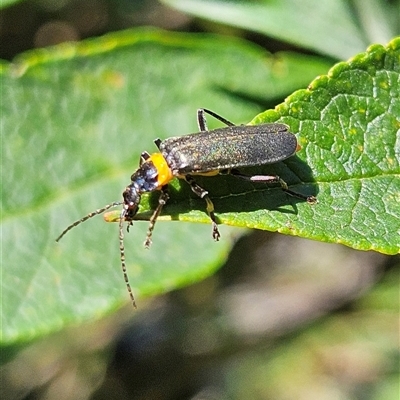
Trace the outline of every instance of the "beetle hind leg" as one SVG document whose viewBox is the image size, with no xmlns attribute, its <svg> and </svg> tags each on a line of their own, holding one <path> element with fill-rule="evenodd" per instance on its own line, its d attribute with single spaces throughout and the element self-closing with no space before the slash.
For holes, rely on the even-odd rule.
<svg viewBox="0 0 400 400">
<path fill-rule="evenodd" d="M 208 131 L 208 129 L 205 115 L 206 113 L 212 116 L 223 123 L 228 126 L 236 126 L 232 122 L 217 114 L 212 111 L 207 109 L 202 108 L 197 110 L 197 114 L 198 126 L 200 131 Z"/>
<path fill-rule="evenodd" d="M 238 170 L 233 169 L 228 172 L 234 176 L 251 182 L 268 184 L 275 183 L 279 183 L 283 191 L 294 197 L 307 201 L 309 204 L 313 204 L 317 202 L 315 196 L 309 196 L 293 191 L 289 189 L 287 183 L 281 178 L 277 175 L 258 175 L 250 176 L 241 174 Z"/>
</svg>

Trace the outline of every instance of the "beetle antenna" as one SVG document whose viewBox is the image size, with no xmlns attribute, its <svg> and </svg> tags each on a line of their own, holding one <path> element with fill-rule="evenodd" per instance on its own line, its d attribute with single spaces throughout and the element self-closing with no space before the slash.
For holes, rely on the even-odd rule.
<svg viewBox="0 0 400 400">
<path fill-rule="evenodd" d="M 59 242 L 62 237 L 69 231 L 73 228 L 84 222 L 89 219 L 97 215 L 101 214 L 111 208 L 120 205 L 124 204 L 123 203 L 118 201 L 119 202 L 114 202 L 105 206 L 102 208 L 98 209 L 95 211 L 90 213 L 84 217 L 78 220 L 71 224 L 60 234 L 56 240 L 56 242 Z"/>
<path fill-rule="evenodd" d="M 135 309 L 137 308 L 133 292 L 130 285 L 126 267 L 125 256 L 124 241 L 123 224 L 127 210 L 128 209 L 124 208 L 123 209 L 120 216 L 119 227 L 119 240 L 120 254 L 120 258 L 123 276 L 125 281 L 128 292 L 129 293 L 132 304 Z"/>
</svg>

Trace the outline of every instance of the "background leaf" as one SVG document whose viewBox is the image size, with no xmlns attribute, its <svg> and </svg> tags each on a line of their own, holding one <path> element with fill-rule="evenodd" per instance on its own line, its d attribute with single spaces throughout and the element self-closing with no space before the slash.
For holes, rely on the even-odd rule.
<svg viewBox="0 0 400 400">
<path fill-rule="evenodd" d="M 370 43 L 386 43 L 393 37 L 399 35 L 400 31 L 399 21 L 400 9 L 400 3 L 396 1 L 389 2 L 384 0 L 353 0 L 352 4 L 354 8 L 358 21 Z"/>
<path fill-rule="evenodd" d="M 195 112 L 198 107 L 207 107 L 238 123 L 247 121 L 266 107 L 257 100 L 262 97 L 269 101 L 310 81 L 314 76 L 327 70 L 329 65 L 319 59 L 284 53 L 272 57 L 262 49 L 235 39 L 210 36 L 179 35 L 162 32 L 127 31 L 76 44 L 66 44 L 25 54 L 2 69 L 2 159 L 6 161 L 2 171 L 2 299 L 2 341 L 7 342 L 25 340 L 59 328 L 65 324 L 100 315 L 119 306 L 128 299 L 120 271 L 117 227 L 96 218 L 73 230 L 58 244 L 53 241 L 68 224 L 99 207 L 121 198 L 121 193 L 138 164 L 141 151 L 156 149 L 151 140 L 197 131 Z M 197 219 L 202 219 L 208 225 L 158 224 L 154 236 L 154 244 L 150 251 L 145 251 L 142 246 L 148 224 L 136 223 L 126 239 L 126 254 L 129 274 L 135 293 L 141 297 L 163 292 L 197 280 L 211 273 L 225 258 L 231 243 L 229 229 L 221 228 L 222 240 L 219 244 L 212 243 L 211 228 L 202 202 L 187 202 L 182 206 L 199 208 Z M 210 120 L 208 125 L 216 127 L 218 122 Z M 190 190 L 182 191 L 185 197 Z"/>
<path fill-rule="evenodd" d="M 271 0 L 253 1 L 185 0 L 162 0 L 167 4 L 182 11 L 198 17 L 260 33 L 305 48 L 339 59 L 345 59 L 365 49 L 369 43 L 366 39 L 365 34 L 355 22 L 357 18 L 349 2 L 340 0 L 325 0 L 321 1 L 305 0 L 300 2 L 295 0 L 269 1 Z M 384 42 L 389 40 L 394 34 L 387 37 Z"/>
</svg>

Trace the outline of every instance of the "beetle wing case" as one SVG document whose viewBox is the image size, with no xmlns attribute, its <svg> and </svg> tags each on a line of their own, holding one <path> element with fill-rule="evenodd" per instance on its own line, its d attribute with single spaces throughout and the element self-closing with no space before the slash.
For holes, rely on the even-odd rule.
<svg viewBox="0 0 400 400">
<path fill-rule="evenodd" d="M 275 163 L 283 160 L 295 154 L 297 146 L 297 140 L 294 134 L 288 131 L 288 127 L 284 124 L 273 123 L 250 126 L 246 125 L 234 126 L 196 133 L 178 137 L 170 137 L 159 144 L 160 151 L 166 160 L 174 175 L 182 175 L 234 168 L 247 167 Z"/>
</svg>

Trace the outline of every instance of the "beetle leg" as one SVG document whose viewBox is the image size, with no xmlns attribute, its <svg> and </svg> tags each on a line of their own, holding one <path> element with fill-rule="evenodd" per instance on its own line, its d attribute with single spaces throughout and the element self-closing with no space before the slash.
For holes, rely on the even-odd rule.
<svg viewBox="0 0 400 400">
<path fill-rule="evenodd" d="M 146 151 L 145 151 L 141 153 L 141 156 L 139 162 L 139 167 L 142 166 L 143 163 L 150 158 L 150 154 Z"/>
<path fill-rule="evenodd" d="M 307 196 L 300 193 L 295 192 L 289 189 L 287 183 L 277 175 L 259 175 L 249 176 L 241 174 L 238 170 L 233 169 L 228 172 L 234 176 L 251 182 L 268 184 L 273 183 L 279 183 L 283 191 L 294 197 L 304 200 L 311 204 L 317 203 L 315 196 Z"/>
<path fill-rule="evenodd" d="M 200 131 L 208 131 L 208 129 L 205 114 L 204 109 L 199 109 L 197 110 L 197 114 L 198 126 Z"/>
<path fill-rule="evenodd" d="M 198 109 L 197 112 L 198 126 L 200 131 L 208 131 L 208 129 L 205 114 L 206 113 L 214 117 L 215 118 L 228 126 L 236 126 L 233 123 L 221 116 L 207 109 Z"/>
<path fill-rule="evenodd" d="M 154 142 L 158 149 L 160 149 L 160 145 L 162 141 L 158 138 L 159 139 L 155 139 Z"/>
<path fill-rule="evenodd" d="M 163 207 L 166 203 L 168 201 L 169 197 L 167 190 L 168 189 L 167 185 L 166 185 L 161 188 L 161 193 L 158 202 L 158 204 L 149 221 L 149 225 L 147 233 L 145 242 L 144 243 L 145 248 L 149 248 L 151 245 L 152 241 L 151 239 L 152 235 L 157 219 L 161 212 Z"/>
<path fill-rule="evenodd" d="M 197 184 L 193 178 L 193 177 L 189 175 L 185 175 L 184 178 L 191 188 L 194 193 L 198 196 L 206 201 L 206 209 L 209 216 L 212 222 L 212 235 L 214 240 L 217 241 L 219 240 L 220 236 L 214 212 L 214 206 L 211 200 L 208 195 L 208 192 Z"/>
</svg>

